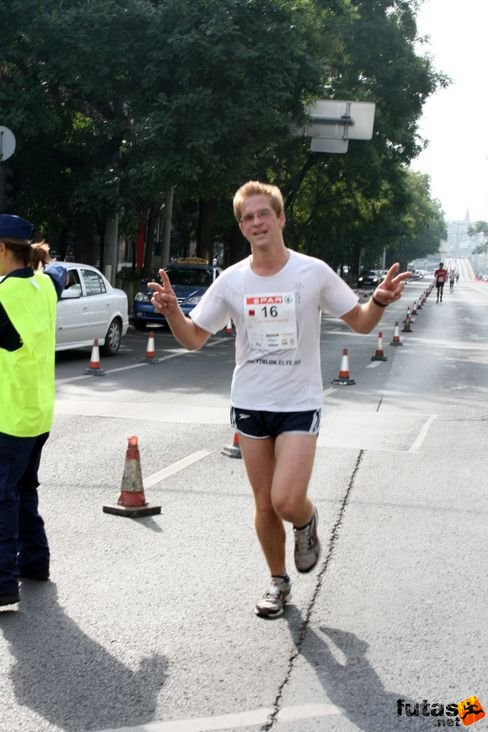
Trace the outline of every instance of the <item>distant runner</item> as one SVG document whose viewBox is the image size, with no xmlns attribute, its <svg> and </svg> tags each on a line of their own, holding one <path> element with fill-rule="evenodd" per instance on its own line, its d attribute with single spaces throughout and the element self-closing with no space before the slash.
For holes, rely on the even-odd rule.
<svg viewBox="0 0 488 732">
<path fill-rule="evenodd" d="M 434 274 L 437 291 L 437 297 L 436 302 L 442 301 L 443 297 L 443 293 L 444 285 L 448 278 L 448 271 L 444 267 L 443 262 L 441 262 L 438 269 L 436 270 Z"/>
<path fill-rule="evenodd" d="M 451 269 L 449 273 L 449 279 L 450 293 L 452 293 L 454 289 L 455 277 L 455 273 L 454 269 Z"/>
</svg>

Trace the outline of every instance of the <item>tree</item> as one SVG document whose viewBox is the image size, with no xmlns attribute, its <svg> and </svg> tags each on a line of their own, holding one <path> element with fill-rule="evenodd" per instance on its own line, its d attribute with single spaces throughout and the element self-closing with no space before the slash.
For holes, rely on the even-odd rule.
<svg viewBox="0 0 488 732">
<path fill-rule="evenodd" d="M 23 183 L 17 203 L 47 231 L 56 230 L 63 245 L 80 243 L 79 257 L 95 257 L 105 218 L 119 211 L 122 230 L 135 234 L 142 220 L 156 221 L 168 190 L 175 188 L 175 211 L 182 242 L 198 239 L 198 253 L 211 257 L 214 238 L 233 243 L 233 254 L 243 245 L 230 210 L 230 198 L 237 185 L 254 176 L 274 181 L 283 188 L 290 208 L 290 235 L 293 246 L 342 262 L 346 252 L 357 263 L 362 250 L 374 251 L 387 202 L 395 199 L 400 166 L 408 163 L 420 146 L 415 127 L 424 101 L 443 80 L 415 50 L 414 0 L 357 0 L 212 0 L 126 0 L 123 8 L 114 0 L 74 0 L 68 4 L 60 0 L 13 0 L 5 6 L 2 21 L 5 30 L 0 58 L 0 102 L 8 125 L 17 132 L 18 150 L 13 164 Z M 327 96 L 376 101 L 377 115 L 373 142 L 352 144 L 348 155 L 331 160 L 309 154 L 307 141 L 291 137 L 291 127 L 303 121 L 304 103 Z M 146 270 L 151 266 L 151 247 L 146 251 Z M 148 241 L 155 230 L 151 222 Z"/>
<path fill-rule="evenodd" d="M 481 239 L 480 243 L 473 249 L 473 254 L 488 254 L 488 222 L 482 221 L 477 221 L 476 223 L 468 228 L 468 236 L 473 238 L 475 237 Z"/>
<path fill-rule="evenodd" d="M 423 146 L 416 129 L 424 101 L 439 87 L 448 83 L 444 76 L 433 70 L 430 60 L 418 55 L 416 49 L 415 2 L 356 2 L 353 13 L 324 21 L 324 32 L 329 31 L 335 41 L 329 43 L 329 54 L 321 97 L 372 101 L 376 103 L 375 131 L 372 142 L 351 142 L 347 155 L 321 155 L 310 153 L 308 142 L 285 140 L 263 151 L 258 159 L 259 175 L 277 182 L 285 193 L 288 214 L 287 241 L 295 247 L 322 257 L 336 266 L 347 263 L 356 272 L 361 261 L 381 261 L 383 252 L 398 227 L 399 216 L 408 202 L 404 184 L 405 168 Z"/>
<path fill-rule="evenodd" d="M 405 169 L 404 192 L 404 200 L 402 204 L 402 210 L 397 220 L 396 232 L 392 236 L 388 249 L 390 262 L 399 260 L 404 268 L 413 259 L 419 258 L 438 252 L 441 241 L 447 239 L 447 231 L 443 213 L 439 202 L 431 198 L 429 176 L 424 174 Z"/>
</svg>

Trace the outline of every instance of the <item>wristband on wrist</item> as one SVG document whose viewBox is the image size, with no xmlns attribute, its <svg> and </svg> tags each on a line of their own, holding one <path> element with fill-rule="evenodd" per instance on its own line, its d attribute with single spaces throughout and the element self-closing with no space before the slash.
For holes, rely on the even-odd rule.
<svg viewBox="0 0 488 732">
<path fill-rule="evenodd" d="M 376 298 L 373 293 L 372 298 L 372 302 L 373 300 L 374 304 L 382 308 L 386 308 L 387 306 L 387 304 L 382 303 L 376 299 Z"/>
</svg>

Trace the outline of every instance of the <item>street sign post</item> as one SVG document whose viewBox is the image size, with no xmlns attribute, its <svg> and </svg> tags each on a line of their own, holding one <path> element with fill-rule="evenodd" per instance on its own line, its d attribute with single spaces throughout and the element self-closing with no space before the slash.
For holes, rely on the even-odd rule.
<svg viewBox="0 0 488 732">
<path fill-rule="evenodd" d="M 4 126 L 0 126 L 0 162 L 8 159 L 12 155 L 15 150 L 16 144 L 15 136 L 12 131 L 8 128 Z"/>
<path fill-rule="evenodd" d="M 311 151 L 323 153 L 347 153 L 349 140 L 371 140 L 373 133 L 375 110 L 375 104 L 368 102 L 356 102 L 337 100 L 319 100 L 307 108 L 307 115 L 309 120 L 304 129 L 303 134 L 311 138 Z"/>
</svg>

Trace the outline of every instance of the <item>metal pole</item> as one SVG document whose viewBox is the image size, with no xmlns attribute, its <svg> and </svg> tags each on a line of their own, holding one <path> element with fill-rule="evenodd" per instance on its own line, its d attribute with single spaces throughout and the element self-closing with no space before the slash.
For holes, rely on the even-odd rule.
<svg viewBox="0 0 488 732">
<path fill-rule="evenodd" d="M 105 224 L 104 249 L 104 271 L 105 275 L 111 284 L 115 287 L 118 264 L 118 213 L 113 217 L 107 217 Z"/>
<path fill-rule="evenodd" d="M 161 249 L 161 266 L 163 267 L 168 264 L 170 256 L 170 246 L 171 236 L 172 218 L 174 195 L 174 187 L 171 187 L 168 191 L 166 197 L 164 215 L 164 226 L 163 243 Z"/>
</svg>

